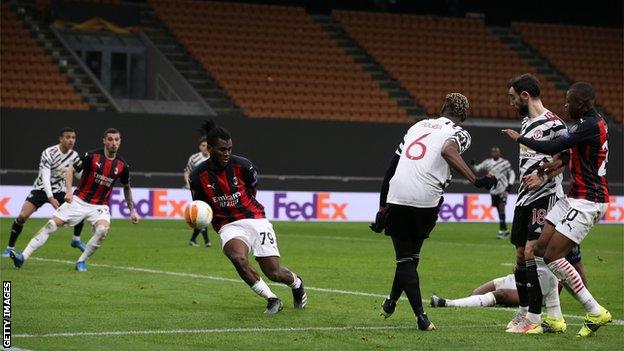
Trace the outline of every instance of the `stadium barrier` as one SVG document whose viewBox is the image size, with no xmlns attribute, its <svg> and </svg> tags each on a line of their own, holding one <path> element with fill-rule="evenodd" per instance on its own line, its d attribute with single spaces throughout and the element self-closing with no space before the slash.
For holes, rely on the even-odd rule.
<svg viewBox="0 0 624 351">
<path fill-rule="evenodd" d="M 264 205 L 267 218 L 273 221 L 325 221 L 368 222 L 373 220 L 378 207 L 378 193 L 368 192 L 317 192 L 295 191 L 258 191 L 257 199 Z M 184 189 L 158 188 L 133 188 L 133 195 L 139 215 L 145 219 L 183 219 L 183 209 L 191 199 L 190 192 Z M 498 222 L 496 209 L 492 208 L 489 194 L 459 193 L 444 194 L 445 199 L 440 211 L 439 222 Z M 0 218 L 12 218 L 17 216 L 24 200 L 32 188 L 28 186 L 0 186 Z M 601 220 L 601 223 L 624 224 L 624 196 L 611 196 L 611 205 Z M 114 188 L 109 204 L 113 218 L 121 219 L 129 217 L 129 211 L 123 197 L 122 188 Z M 52 206 L 44 206 L 33 214 L 34 218 L 49 218 L 53 212 Z M 516 195 L 511 193 L 508 200 L 506 211 L 508 219 L 512 218 Z"/>
</svg>

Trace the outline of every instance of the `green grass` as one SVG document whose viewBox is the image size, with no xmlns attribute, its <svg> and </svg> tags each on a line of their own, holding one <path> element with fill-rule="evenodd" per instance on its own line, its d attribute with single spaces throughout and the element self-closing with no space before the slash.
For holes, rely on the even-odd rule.
<svg viewBox="0 0 624 351">
<path fill-rule="evenodd" d="M 105 243 L 89 262 L 88 273 L 77 273 L 72 265 L 80 253 L 69 246 L 71 229 L 60 229 L 19 271 L 13 268 L 10 259 L 2 258 L 1 279 L 12 281 L 12 307 L 13 347 L 37 350 L 139 350 L 274 349 L 297 350 L 391 349 L 474 349 L 571 350 L 613 350 L 624 345 L 623 255 L 624 243 L 623 226 L 596 226 L 581 247 L 591 292 L 621 322 L 601 328 L 595 337 L 580 340 L 574 337 L 583 319 L 567 317 L 569 328 L 567 334 L 534 336 L 505 334 L 504 328 L 514 311 L 499 309 L 426 309 L 439 330 L 428 333 L 417 331 L 408 301 L 401 301 L 393 318 L 382 320 L 378 310 L 383 295 L 387 294 L 394 273 L 394 256 L 389 238 L 373 233 L 362 223 L 274 223 L 284 264 L 303 277 L 308 290 L 309 302 L 305 310 L 293 310 L 291 293 L 283 286 L 271 286 L 285 302 L 285 309 L 276 316 L 263 315 L 265 302 L 240 281 L 234 269 L 218 248 L 189 247 L 187 242 L 190 232 L 181 221 L 144 221 L 134 227 L 127 221 L 115 221 Z M 493 224 L 439 224 L 422 250 L 419 269 L 423 299 L 435 293 L 450 297 L 462 297 L 482 283 L 510 272 L 515 252 L 509 242 L 495 239 L 497 226 Z M 578 316 L 584 315 L 580 305 L 567 292 L 561 292 L 564 314 Z M 44 221 L 29 220 L 17 245 L 20 251 Z M 1 244 L 6 243 L 12 221 L 1 220 Z M 51 333 L 92 333 L 104 335 L 42 336 Z M 151 334 L 109 334 L 124 331 L 155 331 Z M 251 328 L 268 329 L 297 328 L 293 330 L 255 330 Z M 128 270 L 130 266 L 154 271 Z M 219 243 L 215 233 L 211 232 L 212 241 Z M 165 272 L 185 273 L 190 275 L 172 275 Z M 346 292 L 370 293 L 376 296 Z M 173 330 L 179 333 L 158 333 Z M 85 229 L 85 239 L 91 235 Z M 320 289 L 341 290 L 333 292 Z"/>
</svg>

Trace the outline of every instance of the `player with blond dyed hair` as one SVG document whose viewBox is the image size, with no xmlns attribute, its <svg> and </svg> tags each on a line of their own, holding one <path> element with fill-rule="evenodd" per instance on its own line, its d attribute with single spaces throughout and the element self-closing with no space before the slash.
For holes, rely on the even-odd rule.
<svg viewBox="0 0 624 351">
<path fill-rule="evenodd" d="M 379 210 L 370 229 L 379 233 L 385 230 L 385 234 L 391 236 L 396 256 L 396 267 L 391 292 L 382 305 L 382 315 L 388 318 L 393 314 L 400 296 L 405 291 L 416 318 L 418 329 L 426 331 L 434 330 L 435 326 L 427 317 L 422 304 L 417 268 L 422 245 L 433 229 L 436 223 L 444 189 L 451 182 L 450 166 L 479 188 L 489 189 L 496 185 L 496 178 L 489 175 L 478 179 L 460 155 L 471 145 L 471 135 L 457 124 L 466 120 L 469 104 L 468 100 L 463 94 L 452 93 L 445 96 L 440 117 L 419 121 L 408 130 L 395 153 L 387 170 L 381 189 Z"/>
</svg>

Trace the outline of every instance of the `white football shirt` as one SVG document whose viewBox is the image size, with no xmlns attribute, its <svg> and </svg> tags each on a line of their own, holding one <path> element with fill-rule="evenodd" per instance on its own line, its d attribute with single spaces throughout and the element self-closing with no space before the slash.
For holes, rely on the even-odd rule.
<svg viewBox="0 0 624 351">
<path fill-rule="evenodd" d="M 451 176 L 449 165 L 441 154 L 444 143 L 450 139 L 455 141 L 459 146 L 459 152 L 462 153 L 468 149 L 471 144 L 471 137 L 469 133 L 444 116 L 439 118 L 422 120 L 415 124 L 408 130 L 396 152 L 400 157 L 394 176 L 390 179 L 387 203 L 424 208 L 436 207 L 446 187 L 450 182 Z"/>
</svg>

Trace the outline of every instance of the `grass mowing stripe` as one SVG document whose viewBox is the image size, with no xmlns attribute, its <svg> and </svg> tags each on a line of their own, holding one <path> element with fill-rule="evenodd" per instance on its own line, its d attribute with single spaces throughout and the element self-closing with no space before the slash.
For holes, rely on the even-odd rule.
<svg viewBox="0 0 624 351">
<path fill-rule="evenodd" d="M 232 282 L 235 283 L 244 283 L 241 279 L 236 279 L 190 273 L 176 272 L 124 266 L 119 266 L 97 263 L 90 263 L 91 266 L 139 272 L 177 276 L 211 280 Z M 359 296 L 386 298 L 388 295 L 356 291 L 345 290 L 326 288 L 321 288 L 306 286 L 306 290 Z M 31 260 L 36 260 L 41 261 L 58 263 L 74 265 L 76 263 L 71 261 L 36 257 L 32 257 Z M 488 307 L 487 310 L 510 311 L 514 310 L 513 308 L 495 307 Z M 584 316 L 577 316 L 564 314 L 563 316 L 567 318 L 578 319 L 584 319 Z M 624 325 L 624 320 L 613 319 L 612 324 L 617 325 Z M 271 282 L 269 285 L 280 287 L 286 287 L 285 285 Z M 428 303 L 428 300 L 423 299 L 423 303 Z"/>
</svg>

